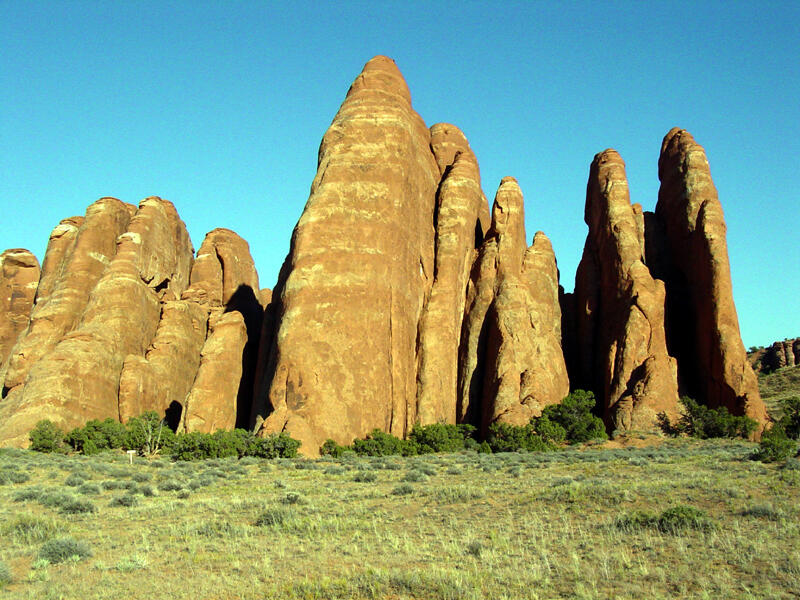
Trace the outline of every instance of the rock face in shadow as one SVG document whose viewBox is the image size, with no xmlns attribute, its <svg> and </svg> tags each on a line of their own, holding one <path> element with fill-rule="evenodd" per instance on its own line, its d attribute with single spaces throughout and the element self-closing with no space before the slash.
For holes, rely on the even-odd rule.
<svg viewBox="0 0 800 600">
<path fill-rule="evenodd" d="M 596 390 L 603 404 L 604 419 L 611 428 L 622 431 L 651 429 L 657 425 L 657 413 L 664 412 L 674 420 L 678 411 L 677 364 L 667 351 L 664 321 L 665 286 L 661 280 L 654 279 L 644 262 L 644 220 L 641 207 L 630 203 L 624 162 L 615 150 L 606 150 L 596 156 L 591 166 L 587 190 L 585 217 L 589 232 L 576 279 L 575 296 L 577 300 L 578 337 L 580 341 L 579 364 L 579 380 L 590 389 Z"/>
<path fill-rule="evenodd" d="M 421 313 L 434 278 L 434 215 L 439 169 L 430 148 L 430 132 L 411 106 L 409 89 L 393 61 L 379 55 L 368 62 L 353 83 L 344 102 L 321 142 L 318 169 L 306 207 L 293 233 L 285 277 L 274 290 L 280 298 L 277 328 L 268 361 L 269 390 L 266 409 L 271 412 L 261 426 L 261 433 L 285 431 L 303 442 L 302 452 L 313 455 L 327 437 L 346 443 L 376 427 L 403 437 L 416 421 L 417 338 Z"/>
<path fill-rule="evenodd" d="M 759 372 L 768 373 L 784 367 L 789 367 L 800 365 L 800 338 L 794 338 L 775 342 L 771 345 L 765 348 L 758 348 L 752 352 L 748 352 L 748 361 L 755 372 Z"/>
<path fill-rule="evenodd" d="M 750 416 L 761 423 L 767 423 L 766 411 L 759 394 L 757 380 L 748 362 L 740 334 L 736 310 L 734 305 L 726 240 L 726 226 L 704 149 L 684 130 L 674 128 L 664 137 L 659 160 L 659 177 L 661 184 L 655 213 L 662 224 L 669 257 L 663 273 L 667 286 L 667 324 L 669 349 L 678 359 L 680 389 L 713 407 L 724 406 L 734 414 Z"/>
</svg>

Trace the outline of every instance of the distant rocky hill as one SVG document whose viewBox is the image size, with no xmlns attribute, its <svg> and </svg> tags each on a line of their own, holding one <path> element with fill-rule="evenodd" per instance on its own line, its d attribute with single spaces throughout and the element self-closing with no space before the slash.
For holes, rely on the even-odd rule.
<svg viewBox="0 0 800 600">
<path fill-rule="evenodd" d="M 790 339 L 788 338 L 782 341 L 776 341 L 771 346 L 765 347 L 757 347 L 751 348 L 748 352 L 748 360 L 756 373 L 768 373 L 784 367 L 792 367 L 800 364 L 800 338 L 796 338 Z"/>
<path fill-rule="evenodd" d="M 284 430 L 303 442 L 302 451 L 312 456 L 327 437 L 346 444 L 376 428 L 404 437 L 415 424 L 470 422 L 483 431 L 493 422 L 524 423 L 576 387 L 594 390 L 609 431 L 654 429 L 658 411 L 675 416 L 680 393 L 766 423 L 766 411 L 740 336 L 732 295 L 723 215 L 703 148 L 685 130 L 671 129 L 663 140 L 658 168 L 661 187 L 654 213 L 630 202 L 623 159 L 612 149 L 596 154 L 589 171 L 584 217 L 589 230 L 573 293 L 563 293 L 551 244 L 542 231 L 527 240 L 522 189 L 512 176 L 501 180 L 491 210 L 482 191 L 478 163 L 462 131 L 445 122 L 428 127 L 412 108 L 410 92 L 393 61 L 381 56 L 371 59 L 356 78 L 320 146 L 318 171 L 273 293 L 261 289 L 247 243 L 229 230 L 212 230 L 195 257 L 189 237 L 171 202 L 149 197 L 136 207 L 108 197 L 91 204 L 84 217 L 67 218 L 53 230 L 42 267 L 27 250 L 9 250 L 0 257 L 0 382 L 0 444 L 25 445 L 27 432 L 43 417 L 69 428 L 93 418 L 126 418 L 155 409 L 180 431 L 207 431 L 244 425 L 263 435 Z"/>
</svg>

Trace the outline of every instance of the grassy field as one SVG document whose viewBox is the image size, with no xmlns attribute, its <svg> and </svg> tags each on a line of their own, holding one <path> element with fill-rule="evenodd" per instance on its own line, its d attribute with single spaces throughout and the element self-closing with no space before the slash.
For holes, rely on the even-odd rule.
<svg viewBox="0 0 800 600">
<path fill-rule="evenodd" d="M 547 598 L 800 598 L 800 460 L 774 465 L 748 460 L 753 444 L 734 441 L 697 441 L 681 439 L 641 448 L 587 446 L 562 452 L 483 455 L 471 453 L 408 458 L 321 460 L 222 460 L 188 463 L 138 459 L 128 466 L 126 456 L 64 457 L 13 450 L 0 450 L 0 580 L 10 580 L 0 592 L 0 599 L 111 599 L 418 598 L 422 599 Z"/>
</svg>

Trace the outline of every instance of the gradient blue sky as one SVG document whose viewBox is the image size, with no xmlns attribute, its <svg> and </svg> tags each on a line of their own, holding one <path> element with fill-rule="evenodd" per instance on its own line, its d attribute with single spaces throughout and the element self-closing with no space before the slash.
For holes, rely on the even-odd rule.
<svg viewBox="0 0 800 600">
<path fill-rule="evenodd" d="M 97 197 L 114 196 L 133 204 L 152 194 L 174 201 L 198 248 L 207 230 L 230 227 L 249 241 L 263 287 L 272 287 L 315 173 L 318 144 L 356 74 L 374 54 L 394 57 L 410 86 L 414 106 L 429 125 L 441 120 L 455 123 L 466 133 L 481 165 L 484 191 L 491 200 L 502 176 L 517 176 L 525 195 L 528 236 L 543 229 L 553 241 L 564 287 L 571 291 L 587 228 L 583 221 L 586 179 L 593 154 L 614 146 L 626 161 L 632 200 L 652 211 L 658 195 L 657 160 L 662 138 L 673 125 L 688 129 L 706 149 L 726 217 L 735 296 L 745 345 L 763 345 L 788 336 L 800 336 L 800 60 L 800 2 L 590 2 L 39 2 L 0 0 L 0 208 L 0 248 L 28 247 L 42 260 L 49 233 L 61 218 L 81 214 Z"/>
</svg>

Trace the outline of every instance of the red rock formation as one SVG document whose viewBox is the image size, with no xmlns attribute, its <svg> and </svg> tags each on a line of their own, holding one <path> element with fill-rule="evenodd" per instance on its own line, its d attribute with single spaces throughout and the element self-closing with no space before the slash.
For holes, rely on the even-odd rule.
<svg viewBox="0 0 800 600">
<path fill-rule="evenodd" d="M 522 194 L 515 179 L 509 177 L 502 180 L 494 203 L 492 224 L 478 257 L 467 296 L 469 307 L 464 323 L 459 394 L 462 419 L 479 423 L 484 433 L 491 423 L 499 421 L 520 425 L 539 415 L 546 405 L 559 402 L 570 391 L 561 344 L 561 314 L 558 299 L 558 273 L 550 241 L 539 231 L 531 248 L 526 248 Z"/>
<path fill-rule="evenodd" d="M 417 376 L 417 407 L 418 421 L 423 424 L 442 422 L 453 423 L 457 422 L 457 406 L 458 352 L 469 273 L 476 254 L 476 232 L 482 239 L 481 213 L 488 213 L 488 206 L 480 187 L 480 175 L 476 159 L 462 133 L 454 125 L 438 124 L 431 127 L 431 146 L 442 174 L 437 196 L 434 279 L 420 322 L 419 365 Z"/>
<path fill-rule="evenodd" d="M 191 389 L 200 364 L 200 354 L 206 339 L 207 331 L 208 310 L 198 303 L 185 300 L 165 301 L 161 306 L 161 316 L 153 339 L 144 356 L 130 354 L 125 358 L 119 384 L 119 418 L 122 423 L 147 411 L 155 411 L 162 415 L 170 410 L 177 411 L 178 421 L 181 416 L 187 395 Z"/>
<path fill-rule="evenodd" d="M 243 316 L 239 311 L 225 312 L 221 309 L 214 309 L 209 319 L 209 334 L 202 348 L 199 368 L 190 391 L 186 397 L 183 424 L 183 430 L 190 432 L 196 431 L 209 433 L 221 429 L 232 429 L 237 425 L 239 387 L 242 380 L 243 364 L 243 354 L 247 340 L 247 330 Z M 246 416 L 249 420 L 249 410 Z"/>
<path fill-rule="evenodd" d="M 4 363 L 19 335 L 28 325 L 40 274 L 39 262 L 32 253 L 24 249 L 9 249 L 0 254 L 0 366 Z"/>
<path fill-rule="evenodd" d="M 650 429 L 657 425 L 657 413 L 665 412 L 673 419 L 677 414 L 678 393 L 676 363 L 667 353 L 664 319 L 665 288 L 662 281 L 653 278 L 644 263 L 644 220 L 641 207 L 630 203 L 624 162 L 615 150 L 606 150 L 596 156 L 591 166 L 586 199 L 585 220 L 589 228 L 584 254 L 576 279 L 576 297 L 582 350 L 580 354 L 582 381 L 591 383 L 604 407 L 606 422 L 619 431 Z"/>
<path fill-rule="evenodd" d="M 355 81 L 320 146 L 319 165 L 308 202 L 293 234 L 286 279 L 275 288 L 280 297 L 279 322 L 269 361 L 269 415 L 260 430 L 264 433 L 284 430 L 303 442 L 302 452 L 313 455 L 326 437 L 347 443 L 376 427 L 403 436 L 416 420 L 416 344 L 421 311 L 434 276 L 434 210 L 439 171 L 430 148 L 430 132 L 411 106 L 409 88 L 392 60 L 378 56 L 369 61 Z"/>
<path fill-rule="evenodd" d="M 115 255 L 117 237 L 124 232 L 130 219 L 130 213 L 125 204 L 114 198 L 102 198 L 90 206 L 82 223 L 72 238 L 71 224 L 62 223 L 53 231 L 47 254 L 54 253 L 52 257 L 45 256 L 43 274 L 45 280 L 41 293 L 31 314 L 31 320 L 28 330 L 18 341 L 11 353 L 4 386 L 7 390 L 23 384 L 31 367 L 41 358 L 50 352 L 61 339 L 78 326 L 90 294 Z M 60 265 L 56 264 L 58 256 L 63 256 Z"/>
<path fill-rule="evenodd" d="M 248 427 L 251 421 L 254 381 L 263 314 L 257 273 L 246 241 L 232 231 L 225 229 L 215 229 L 207 235 L 198 252 L 191 276 L 191 286 L 183 295 L 183 300 L 201 308 L 209 322 L 209 334 L 200 348 L 195 346 L 193 352 L 199 349 L 199 367 L 190 382 L 190 391 L 186 397 L 176 401 L 184 406 L 182 424 L 187 431 L 211 432 L 220 428 Z"/>
<path fill-rule="evenodd" d="M 663 224 L 670 261 L 666 275 L 668 298 L 668 326 L 670 351 L 677 357 L 680 367 L 680 383 L 685 392 L 713 407 L 724 406 L 737 415 L 745 414 L 762 423 L 767 423 L 767 414 L 760 397 L 756 378 L 748 362 L 739 331 L 738 320 L 733 300 L 723 212 L 713 183 L 704 149 L 686 131 L 674 128 L 664 137 L 659 162 L 660 187 L 656 215 Z"/>
<path fill-rule="evenodd" d="M 752 352 L 748 352 L 748 361 L 755 372 L 763 372 L 767 373 L 784 367 L 800 365 L 800 338 L 795 338 L 775 342 L 766 348 L 760 348 Z"/>
<path fill-rule="evenodd" d="M 44 416 L 67 428 L 77 426 L 91 418 L 118 417 L 118 390 L 123 363 L 129 355 L 143 356 L 156 330 L 160 313 L 160 298 L 178 296 L 188 281 L 188 268 L 191 263 L 192 251 L 188 235 L 172 204 L 157 198 L 149 198 L 143 201 L 123 234 L 119 237 L 108 266 L 92 290 L 76 327 L 58 340 L 52 349 L 31 365 L 22 388 L 2 412 L 11 411 L 0 423 L 0 439 L 8 440 L 22 435 Z M 102 211 L 120 209 L 129 214 L 127 207 L 116 201 L 105 203 Z M 47 305 L 53 305 L 60 288 L 55 288 Z M 84 225 L 91 222 L 91 206 Z"/>
</svg>

